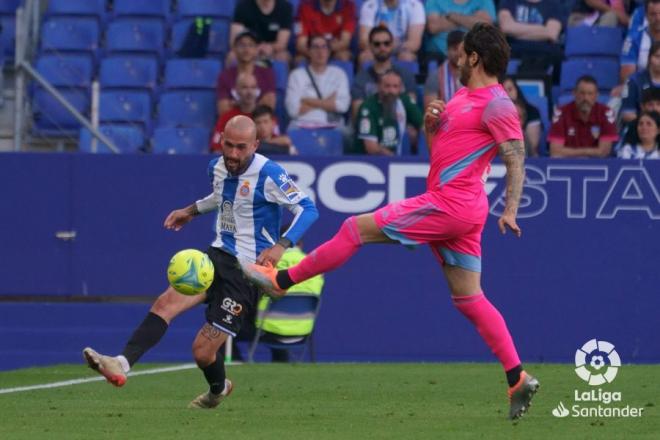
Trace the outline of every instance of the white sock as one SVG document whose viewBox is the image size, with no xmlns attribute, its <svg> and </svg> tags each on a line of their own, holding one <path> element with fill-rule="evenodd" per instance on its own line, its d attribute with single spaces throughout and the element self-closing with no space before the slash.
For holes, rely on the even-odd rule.
<svg viewBox="0 0 660 440">
<path fill-rule="evenodd" d="M 119 362 L 121 366 L 124 373 L 128 373 L 131 370 L 130 365 L 127 359 L 123 355 L 119 355 L 115 357 Z"/>
</svg>

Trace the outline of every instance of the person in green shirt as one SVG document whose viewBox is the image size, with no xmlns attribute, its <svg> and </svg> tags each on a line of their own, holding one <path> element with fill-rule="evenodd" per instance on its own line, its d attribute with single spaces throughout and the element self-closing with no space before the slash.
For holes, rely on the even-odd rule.
<svg viewBox="0 0 660 440">
<path fill-rule="evenodd" d="M 402 80 L 397 72 L 390 70 L 379 76 L 377 93 L 367 98 L 359 107 L 356 124 L 356 135 L 353 154 L 385 155 L 390 156 L 402 154 L 404 134 L 409 124 L 418 130 L 422 123 L 422 112 L 403 90 Z"/>
</svg>

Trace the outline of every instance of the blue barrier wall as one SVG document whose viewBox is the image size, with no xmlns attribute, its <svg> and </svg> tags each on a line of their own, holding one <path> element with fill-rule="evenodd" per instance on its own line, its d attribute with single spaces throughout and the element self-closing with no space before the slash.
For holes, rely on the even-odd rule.
<svg viewBox="0 0 660 440">
<path fill-rule="evenodd" d="M 494 221 L 502 206 L 504 166 L 495 165 L 487 186 L 493 214 L 485 228 L 483 244 L 483 283 L 485 292 L 504 314 L 524 360 L 571 361 L 576 348 L 595 336 L 614 343 L 624 362 L 660 362 L 660 347 L 653 322 L 660 307 L 660 233 L 660 163 L 626 161 L 555 161 L 539 159 L 527 161 L 527 180 L 519 222 L 523 230 L 523 239 L 499 235 Z M 163 230 L 162 223 L 168 212 L 207 194 L 211 190 L 205 172 L 209 156 L 137 156 L 0 154 L 0 275 L 0 295 L 110 295 L 114 296 L 157 295 L 165 286 L 165 267 L 172 253 L 186 247 L 205 248 L 212 238 L 213 215 L 201 217 L 178 233 Z M 493 359 L 472 327 L 452 306 L 440 269 L 427 248 L 410 251 L 401 247 L 383 245 L 363 248 L 351 263 L 328 275 L 316 337 L 318 358 L 324 360 L 480 360 Z M 33 364 L 40 347 L 49 352 L 48 362 L 77 362 L 81 347 L 88 344 L 116 352 L 149 306 L 142 304 L 21 304 L 0 302 L 0 369 Z M 308 250 L 330 237 L 347 215 L 370 211 L 389 201 L 422 192 L 428 165 L 411 159 L 356 158 L 287 160 L 281 162 L 316 201 L 322 216 L 304 238 Z M 203 319 L 192 314 L 175 323 L 176 329 L 147 360 L 189 359 L 189 343 Z M 75 232 L 75 240 L 64 241 L 55 237 L 60 232 Z"/>
</svg>

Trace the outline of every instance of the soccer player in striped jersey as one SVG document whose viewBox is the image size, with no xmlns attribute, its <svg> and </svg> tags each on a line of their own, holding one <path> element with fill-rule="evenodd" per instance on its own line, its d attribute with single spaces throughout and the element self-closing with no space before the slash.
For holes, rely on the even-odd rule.
<svg viewBox="0 0 660 440">
<path fill-rule="evenodd" d="M 481 236 L 488 213 L 488 202 L 484 188 L 484 180 L 490 168 L 490 163 L 499 152 L 507 171 L 506 205 L 498 224 L 503 234 L 508 228 L 518 237 L 522 234 L 516 220 L 524 179 L 524 142 L 517 111 L 498 80 L 505 75 L 510 49 L 501 31 L 489 24 L 477 23 L 465 36 L 460 48 L 459 64 L 461 81 L 464 85 L 448 103 L 436 99 L 426 108 L 425 127 L 430 147 L 430 169 L 427 179 L 427 191 L 420 195 L 387 205 L 374 212 L 348 218 L 334 237 L 314 250 L 297 265 L 278 271 L 269 265 L 247 264 L 243 267 L 247 275 L 275 295 L 282 295 L 292 285 L 341 266 L 365 243 L 398 243 L 406 245 L 428 244 L 441 265 L 449 286 L 454 306 L 470 320 L 501 363 L 509 385 L 510 419 L 516 419 L 526 412 L 539 385 L 537 380 L 524 371 L 505 321 L 499 312 L 484 295 L 481 285 Z"/>
<path fill-rule="evenodd" d="M 256 125 L 248 116 L 236 116 L 229 121 L 222 136 L 223 155 L 210 161 L 208 172 L 213 189 L 208 196 L 184 208 L 170 212 L 164 223 L 165 228 L 177 231 L 198 215 L 216 211 L 216 237 L 207 251 L 215 267 L 215 279 L 206 293 L 194 296 L 183 296 L 170 287 L 158 297 L 145 319 L 136 329 L 119 356 L 111 357 L 87 348 L 82 352 L 89 366 L 100 373 L 112 384 L 119 387 L 126 383 L 126 374 L 144 353 L 157 344 L 167 330 L 169 323 L 178 315 L 203 302 L 207 304 L 206 321 L 193 342 L 193 355 L 209 385 L 209 390 L 192 401 L 189 406 L 199 408 L 214 408 L 232 391 L 232 384 L 225 376 L 224 359 L 216 354 L 229 335 L 236 336 L 245 317 L 254 315 L 259 297 L 259 288 L 245 278 L 238 263 L 239 259 L 260 264 L 276 265 L 285 250 L 298 241 L 319 215 L 312 201 L 299 189 L 280 165 L 257 153 Z M 288 230 L 280 237 L 281 207 L 289 209 L 294 217 Z"/>
</svg>

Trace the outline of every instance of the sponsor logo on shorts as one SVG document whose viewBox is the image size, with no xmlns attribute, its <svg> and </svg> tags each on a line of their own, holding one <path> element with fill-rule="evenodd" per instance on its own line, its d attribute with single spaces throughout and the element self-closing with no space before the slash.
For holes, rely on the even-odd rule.
<svg viewBox="0 0 660 440">
<path fill-rule="evenodd" d="M 234 316 L 239 316 L 242 311 L 243 307 L 243 306 L 230 298 L 225 298 L 222 303 L 221 305 L 221 309 L 224 310 Z"/>
</svg>

